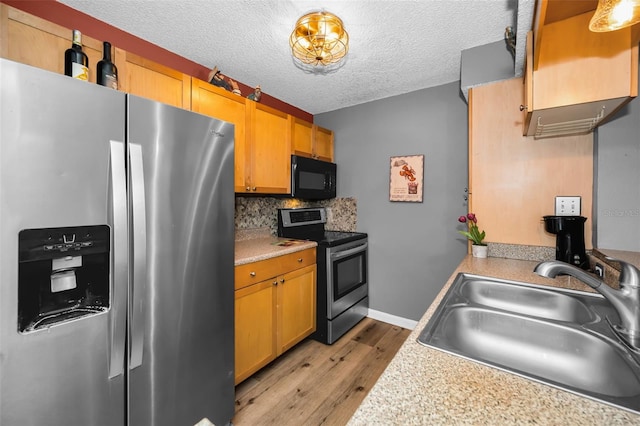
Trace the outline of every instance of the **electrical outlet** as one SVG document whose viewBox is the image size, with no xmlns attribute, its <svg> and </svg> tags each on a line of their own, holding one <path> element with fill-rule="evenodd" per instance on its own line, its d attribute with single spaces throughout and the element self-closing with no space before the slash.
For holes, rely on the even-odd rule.
<svg viewBox="0 0 640 426">
<path fill-rule="evenodd" d="M 581 213 L 581 196 L 555 196 L 555 216 L 579 216 Z"/>
<path fill-rule="evenodd" d="M 604 270 L 603 266 L 599 263 L 597 263 L 596 262 L 594 271 L 596 276 L 602 279 L 604 279 Z"/>
</svg>

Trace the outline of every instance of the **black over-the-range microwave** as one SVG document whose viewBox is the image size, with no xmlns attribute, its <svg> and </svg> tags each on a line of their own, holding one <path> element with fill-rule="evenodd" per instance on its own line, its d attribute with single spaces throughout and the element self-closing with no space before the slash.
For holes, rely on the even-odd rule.
<svg viewBox="0 0 640 426">
<path fill-rule="evenodd" d="M 328 162 L 299 156 L 291 155 L 291 196 L 295 198 L 314 200 L 330 199 L 336 197 L 336 173 L 337 167 L 335 163 Z"/>
</svg>

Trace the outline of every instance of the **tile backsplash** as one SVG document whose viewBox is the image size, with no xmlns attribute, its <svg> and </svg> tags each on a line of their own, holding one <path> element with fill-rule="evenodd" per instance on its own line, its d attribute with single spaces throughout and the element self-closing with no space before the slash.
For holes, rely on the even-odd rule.
<svg viewBox="0 0 640 426">
<path fill-rule="evenodd" d="M 313 202 L 294 199 L 284 199 L 268 197 L 245 197 L 235 196 L 235 230 L 241 229 L 260 228 L 270 228 L 272 235 L 277 235 L 277 209 L 282 208 L 325 207 L 327 212 L 327 222 L 325 226 L 327 230 L 356 232 L 357 222 L 357 204 L 355 198 L 338 198 Z"/>
</svg>

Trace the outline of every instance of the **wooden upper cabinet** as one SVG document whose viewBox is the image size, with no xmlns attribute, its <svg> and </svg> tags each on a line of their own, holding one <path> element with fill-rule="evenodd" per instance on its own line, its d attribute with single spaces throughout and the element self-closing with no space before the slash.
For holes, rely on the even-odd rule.
<svg viewBox="0 0 640 426">
<path fill-rule="evenodd" d="M 4 4 L 0 4 L 0 56 L 18 62 L 64 75 L 64 53 L 72 44 L 72 30 L 34 16 Z M 82 34 L 83 51 L 87 54 L 89 61 L 89 81 L 95 83 L 97 62 L 102 59 L 102 42 Z"/>
<path fill-rule="evenodd" d="M 632 42 L 632 29 L 628 28 L 606 33 L 593 33 L 588 28 L 593 11 L 550 22 L 545 20 L 545 15 L 551 8 L 574 4 L 570 2 L 554 2 L 542 0 L 538 4 L 536 27 L 527 40 L 527 64 L 525 72 L 525 123 L 523 135 L 542 137 L 586 133 L 591 131 L 637 95 L 638 75 L 638 44 Z"/>
<path fill-rule="evenodd" d="M 115 46 L 112 58 L 118 70 L 118 84 L 121 91 L 177 107 L 198 112 L 235 124 L 235 172 L 234 184 L 236 193 L 270 194 L 290 194 L 292 132 L 301 135 L 299 139 L 301 145 L 293 149 L 303 155 L 333 161 L 333 132 L 296 119 L 298 124 L 294 131 L 288 114 L 265 105 L 251 101 L 171 68 L 124 50 Z M 64 75 L 64 53 L 71 45 L 72 30 L 34 16 L 4 4 L 0 4 L 0 53 L 2 57 Z M 90 81 L 95 83 L 97 63 L 102 59 L 102 41 L 82 35 L 83 48 L 89 59 Z"/>
<path fill-rule="evenodd" d="M 191 109 L 191 77 L 173 69 L 117 48 L 114 62 L 118 69 L 119 89 L 131 94 L 150 99 L 180 108 Z"/>
<path fill-rule="evenodd" d="M 314 125 L 314 143 L 316 159 L 317 158 L 321 160 L 333 162 L 334 158 L 334 136 L 333 131 Z"/>
<path fill-rule="evenodd" d="M 296 155 L 333 162 L 333 147 L 334 145 L 333 132 L 308 122 L 292 116 L 291 118 L 292 124 L 292 153 Z"/>
<path fill-rule="evenodd" d="M 292 126 L 292 153 L 299 156 L 303 156 L 313 158 L 314 151 L 313 146 L 313 124 L 299 118 L 291 116 Z"/>
<path fill-rule="evenodd" d="M 521 77 L 472 88 L 469 93 L 469 210 L 478 215 L 480 229 L 486 231 L 487 242 L 519 245 L 555 247 L 555 235 L 545 231 L 542 216 L 554 214 L 554 200 L 556 195 L 569 194 L 581 197 L 582 215 L 589 217 L 585 227 L 585 246 L 591 249 L 593 221 L 590 215 L 593 201 L 593 135 L 589 134 L 558 137 L 536 140 L 532 137 L 522 136 L 522 120 L 518 107 L 523 101 Z"/>
<path fill-rule="evenodd" d="M 235 192 L 245 192 L 246 188 L 247 163 L 246 130 L 247 117 L 246 102 L 248 102 L 244 97 L 239 96 L 201 80 L 192 77 L 191 88 L 191 102 L 193 111 L 229 122 L 234 124 L 235 155 L 234 182 Z"/>
<path fill-rule="evenodd" d="M 290 180 L 291 172 L 291 129 L 288 114 L 262 104 L 250 101 L 247 105 L 248 113 L 248 140 L 246 156 L 250 160 L 246 163 L 245 192 L 268 194 L 286 194 L 291 192 L 291 184 Z"/>
</svg>

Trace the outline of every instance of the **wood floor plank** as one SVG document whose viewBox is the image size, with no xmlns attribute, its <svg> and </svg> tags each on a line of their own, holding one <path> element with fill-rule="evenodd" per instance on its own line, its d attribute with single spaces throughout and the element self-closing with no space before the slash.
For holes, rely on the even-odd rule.
<svg viewBox="0 0 640 426">
<path fill-rule="evenodd" d="M 305 379 L 298 382 L 296 388 L 290 388 L 280 394 L 278 403 L 272 407 L 268 414 L 260 419 L 268 424 L 282 424 L 282 418 L 286 419 L 294 424 L 307 424 L 306 420 L 326 399 L 330 398 L 335 389 L 342 381 L 343 375 L 350 376 L 358 369 L 361 360 L 371 349 L 352 340 L 337 356 L 328 357 L 317 369 L 311 370 Z M 300 423 L 296 421 L 305 421 Z"/>
<path fill-rule="evenodd" d="M 308 417 L 305 424 L 321 425 L 341 425 L 346 424 L 400 347 L 410 333 L 410 330 L 395 327 L 387 330 L 375 346 L 370 347 L 369 354 L 363 359 L 358 368 L 352 375 L 343 378 L 342 382 L 337 384 L 330 398 L 325 399 L 315 412 Z"/>
<path fill-rule="evenodd" d="M 236 412 L 232 423 L 237 426 L 252 425 L 308 425 L 345 424 L 359 405 L 409 334 L 410 330 L 366 318 L 331 346 L 309 339 L 302 342 L 254 375 L 236 387 Z"/>
<path fill-rule="evenodd" d="M 363 344 L 366 344 L 370 346 L 374 346 L 387 332 L 393 326 L 389 324 L 377 321 L 371 320 L 364 324 L 363 329 L 355 334 L 355 335 L 351 338 Z"/>
</svg>

